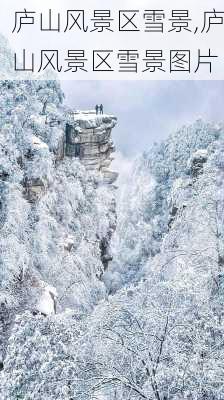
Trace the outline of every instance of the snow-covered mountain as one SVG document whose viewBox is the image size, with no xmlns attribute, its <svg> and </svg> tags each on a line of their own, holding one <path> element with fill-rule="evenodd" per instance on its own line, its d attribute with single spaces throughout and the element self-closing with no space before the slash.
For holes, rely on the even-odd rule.
<svg viewBox="0 0 224 400">
<path fill-rule="evenodd" d="M 117 121 L 113 116 L 97 115 L 89 111 L 72 113 L 63 106 L 63 94 L 58 83 L 53 81 L 2 81 L 0 86 L 0 258 L 1 396 L 2 400 L 125 400 L 222 400 L 224 390 L 223 380 L 224 366 L 223 341 L 224 317 L 223 313 L 224 219 L 224 127 L 198 121 L 193 125 L 182 129 L 138 158 L 116 202 L 115 174 L 109 170 L 112 149 L 111 132 Z"/>
<path fill-rule="evenodd" d="M 66 130 L 70 116 L 62 105 L 63 97 L 59 84 L 53 81 L 25 81 L 21 82 L 11 81 L 2 81 L 0 85 L 0 181 L 1 207 L 0 222 L 1 226 L 0 241 L 0 278 L 1 348 L 4 356 L 7 340 L 16 314 L 28 310 L 34 313 L 39 311 L 43 314 L 49 314 L 55 307 L 53 302 L 57 302 L 57 311 L 63 310 L 67 307 L 72 307 L 77 317 L 88 311 L 105 296 L 105 287 L 101 280 L 102 274 L 110 258 L 109 243 L 116 224 L 115 201 L 114 196 L 115 190 L 112 184 L 117 175 L 110 177 L 110 171 L 101 165 L 111 154 L 111 131 L 115 124 L 115 117 L 101 115 L 85 114 L 85 121 L 92 124 L 90 133 L 86 127 L 84 135 L 79 132 L 79 136 L 74 132 L 72 137 L 83 139 L 90 135 L 90 139 L 103 144 L 99 154 L 86 154 L 86 147 L 91 150 L 91 145 L 85 142 L 79 145 L 84 158 L 72 154 L 67 156 Z M 98 156 L 101 162 L 88 172 L 83 163 L 93 159 L 97 160 Z M 82 124 L 77 116 L 74 129 L 81 129 Z M 93 123 L 97 125 L 97 132 L 93 133 Z"/>
</svg>

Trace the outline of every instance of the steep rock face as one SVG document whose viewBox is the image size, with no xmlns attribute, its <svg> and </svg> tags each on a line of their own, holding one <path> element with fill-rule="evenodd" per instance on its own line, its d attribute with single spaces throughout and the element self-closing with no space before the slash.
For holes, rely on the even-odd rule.
<svg viewBox="0 0 224 400">
<path fill-rule="evenodd" d="M 117 172 L 113 172 L 108 169 L 113 159 L 110 155 L 115 151 L 115 147 L 111 138 L 111 133 L 117 122 L 117 118 L 111 115 L 96 115 L 95 111 L 88 111 L 82 112 L 78 111 L 70 114 L 66 126 L 66 155 L 70 157 L 75 157 L 80 159 L 80 160 L 87 170 L 96 170 L 102 172 L 105 183 L 111 184 L 114 183 L 118 176 Z"/>
<path fill-rule="evenodd" d="M 203 167 L 206 162 L 207 162 L 208 156 L 208 151 L 205 149 L 200 149 L 193 154 L 190 160 L 191 166 L 191 174 L 193 178 L 198 178 L 198 177 L 202 172 L 203 174 Z"/>
<path fill-rule="evenodd" d="M 24 195 L 30 202 L 34 202 L 38 200 L 44 193 L 47 189 L 48 185 L 48 180 L 44 173 L 36 174 L 36 170 L 32 167 L 35 161 L 35 157 L 38 161 L 43 154 L 46 158 L 50 154 L 48 145 L 44 142 L 38 137 L 33 134 L 30 139 L 30 142 L 24 157 L 26 160 L 25 164 L 26 164 L 25 172 L 23 181 L 24 191 Z M 21 167 L 24 167 L 23 162 Z"/>
<path fill-rule="evenodd" d="M 203 174 L 204 168 L 208 159 L 208 149 L 200 149 L 194 152 L 188 161 L 190 176 L 186 177 L 179 178 L 174 181 L 171 189 L 170 200 L 170 217 L 168 225 L 170 229 L 176 218 L 178 213 L 180 213 L 185 209 L 190 197 L 191 197 L 194 189 L 194 185 L 195 185 L 202 174 Z"/>
<path fill-rule="evenodd" d="M 114 184 L 119 174 L 109 169 L 112 159 L 111 154 L 115 151 L 115 147 L 111 138 L 111 133 L 117 122 L 117 118 L 111 115 L 96 115 L 94 111 L 79 111 L 65 116 L 60 120 L 53 118 L 39 117 L 31 116 L 31 122 L 36 131 L 40 130 L 38 124 L 45 125 L 49 133 L 48 137 L 44 139 L 32 134 L 29 139 L 26 152 L 21 163 L 22 167 L 26 166 L 25 170 L 25 175 L 22 183 L 24 187 L 24 196 L 31 202 L 37 201 L 45 193 L 49 186 L 50 182 L 46 172 L 48 168 L 38 172 L 38 164 L 40 159 L 51 160 L 52 165 L 58 165 L 66 157 L 77 159 L 84 165 L 87 171 L 95 171 L 100 173 L 102 177 L 101 182 L 105 184 Z M 7 179 L 7 171 L 0 170 L 1 179 Z"/>
<path fill-rule="evenodd" d="M 103 272 L 107 271 L 109 264 L 113 259 L 113 258 L 111 250 L 111 243 L 112 237 L 116 229 L 117 223 L 116 203 L 115 198 L 112 198 L 112 202 L 111 200 L 108 210 L 108 211 L 113 217 L 114 218 L 110 219 L 109 225 L 106 234 L 101 238 L 100 242 L 100 246 L 101 262 L 102 262 L 104 271 L 102 272 L 100 277 L 104 276 L 103 275 Z"/>
<path fill-rule="evenodd" d="M 63 131 L 62 123 L 56 119 L 49 119 L 46 123 L 50 128 L 56 131 L 55 134 L 56 139 L 54 145 L 48 145 L 37 137 L 33 135 L 31 141 L 31 145 L 27 157 L 32 162 L 35 156 L 45 153 L 45 157 L 49 151 L 53 153 L 53 157 L 56 165 L 59 165 L 66 156 L 73 159 L 78 159 L 85 167 L 87 171 L 99 172 L 103 178 L 97 176 L 96 181 L 100 182 L 106 185 L 114 184 L 119 174 L 108 169 L 113 159 L 110 154 L 115 151 L 115 147 L 111 138 L 112 129 L 117 125 L 117 118 L 112 115 L 96 115 L 95 111 L 75 111 L 69 114 L 68 119 L 65 116 L 65 128 Z M 48 190 L 49 182 L 42 173 L 42 177 L 33 177 L 29 180 L 25 179 L 25 195 L 30 202 L 34 202 L 39 199 Z M 109 263 L 113 259 L 111 255 L 110 246 L 111 239 L 117 224 L 113 222 L 100 240 L 100 247 L 101 261 L 103 265 L 103 271 L 107 270 Z M 112 201 L 109 212 L 113 214 L 116 221 L 116 203 Z M 72 248 L 71 243 L 64 245 Z M 103 272 L 98 275 L 102 277 Z"/>
<path fill-rule="evenodd" d="M 119 174 L 110 170 L 109 168 L 113 159 L 110 155 L 115 151 L 115 147 L 111 138 L 112 129 L 117 125 L 117 118 L 112 115 L 96 115 L 96 111 L 89 111 L 77 111 L 69 114 L 65 130 L 65 154 L 69 157 L 78 158 L 85 167 L 87 171 L 97 171 L 101 173 L 103 177 L 103 183 L 109 185 L 113 184 L 116 180 Z M 116 228 L 116 223 L 113 222 L 105 234 L 100 241 L 100 246 L 101 260 L 105 272 L 108 268 L 109 263 L 113 258 L 110 249 L 110 244 L 112 236 Z M 116 204 L 112 202 L 110 209 L 116 220 Z"/>
<path fill-rule="evenodd" d="M 52 82 L 37 82 L 33 81 L 8 83 L 3 81 L 0 85 L 0 165 L 0 315 L 0 370 L 10 333 L 16 314 L 21 314 L 26 310 L 34 311 L 38 309 L 42 294 L 50 286 L 58 291 L 57 306 L 59 311 L 69 307 L 76 310 L 76 316 L 90 311 L 105 295 L 105 286 L 100 278 L 103 273 L 109 259 L 109 242 L 116 225 L 116 213 L 114 209 L 114 185 L 102 184 L 102 164 L 87 171 L 81 157 L 66 156 L 66 111 L 59 103 L 61 92 L 57 84 Z M 101 129 L 104 123 L 109 130 L 109 122 L 101 115 L 97 127 Z M 44 98 L 48 99 L 48 105 L 43 114 L 43 104 Z M 91 124 L 92 117 L 87 113 L 86 124 Z M 115 122 L 115 118 L 111 118 L 111 129 Z M 111 183 L 105 179 L 103 183 Z"/>
<path fill-rule="evenodd" d="M 170 212 L 170 216 L 168 224 L 169 229 L 171 228 L 173 223 L 177 217 L 178 213 L 181 213 L 186 206 L 188 200 L 192 194 L 193 183 L 191 178 L 179 178 L 175 180 L 171 189 L 169 206 Z"/>
</svg>

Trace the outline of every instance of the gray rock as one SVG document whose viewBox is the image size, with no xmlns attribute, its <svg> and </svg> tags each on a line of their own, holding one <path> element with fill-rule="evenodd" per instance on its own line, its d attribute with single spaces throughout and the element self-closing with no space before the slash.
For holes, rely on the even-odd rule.
<svg viewBox="0 0 224 400">
<path fill-rule="evenodd" d="M 117 118 L 112 115 L 96 115 L 95 111 L 89 110 L 91 111 L 75 112 L 70 114 L 67 121 L 66 128 L 66 138 L 65 151 L 67 156 L 79 158 L 82 163 L 90 170 L 96 170 L 102 173 L 104 182 L 108 184 L 114 183 L 118 176 L 117 173 L 109 171 L 108 169 L 113 159 L 110 155 L 115 151 L 115 147 L 111 138 L 112 129 L 117 125 Z"/>
</svg>

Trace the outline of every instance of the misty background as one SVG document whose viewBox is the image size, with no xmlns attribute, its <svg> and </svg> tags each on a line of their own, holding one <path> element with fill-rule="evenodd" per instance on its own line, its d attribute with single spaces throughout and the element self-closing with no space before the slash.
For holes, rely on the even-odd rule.
<svg viewBox="0 0 224 400">
<path fill-rule="evenodd" d="M 176 131 L 184 125 L 188 125 L 201 118 L 206 121 L 211 122 L 222 122 L 224 119 L 224 81 L 62 81 L 61 84 L 66 96 L 65 103 L 75 109 L 90 109 L 94 108 L 96 104 L 104 104 L 104 113 L 114 114 L 118 119 L 118 125 L 113 131 L 113 138 L 118 152 L 121 152 L 125 158 L 133 158 L 139 153 L 149 149 L 154 142 L 159 142 L 168 137 L 169 134 Z"/>
</svg>

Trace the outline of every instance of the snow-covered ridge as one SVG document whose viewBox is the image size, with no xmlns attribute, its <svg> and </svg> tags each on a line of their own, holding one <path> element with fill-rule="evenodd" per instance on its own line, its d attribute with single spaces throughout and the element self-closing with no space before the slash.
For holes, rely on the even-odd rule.
<svg viewBox="0 0 224 400">
<path fill-rule="evenodd" d="M 3 166 L 7 164 L 8 172 L 2 181 L 0 249 L 1 272 L 1 286 L 0 317 L 4 329 L 0 337 L 4 350 L 4 359 L 1 363 L 0 397 L 4 400 L 88 400 L 92 398 L 108 400 L 122 399 L 139 400 L 222 400 L 224 391 L 223 374 L 223 344 L 224 322 L 223 308 L 224 266 L 224 186 L 224 147 L 223 143 L 224 129 L 200 122 L 181 130 L 140 157 L 131 173 L 116 215 L 113 185 L 99 185 L 100 170 L 96 167 L 89 173 L 83 165 L 88 155 L 81 159 L 80 148 L 87 145 L 94 149 L 90 141 L 106 121 L 92 112 L 76 113 L 72 124 L 67 118 L 60 124 L 60 112 L 52 101 L 44 110 L 54 109 L 55 122 L 39 124 L 24 129 L 24 120 L 16 109 L 16 120 L 12 117 L 10 134 L 2 152 Z M 24 198 L 20 185 L 22 173 L 49 177 L 51 183 L 38 201 L 31 203 Z M 57 154 L 57 146 L 52 151 L 52 138 L 64 137 L 64 122 L 69 124 L 69 141 L 75 151 L 66 155 L 68 144 L 62 141 L 64 151 Z M 20 146 L 20 138 L 32 133 L 48 145 L 49 149 L 39 149 L 38 142 L 34 153 L 26 155 L 31 142 L 25 136 Z M 112 243 L 113 264 L 109 246 L 116 224 L 117 228 Z M 36 88 L 33 88 L 32 101 L 36 98 Z M 0 121 L 11 119 L 7 113 Z M 81 142 L 86 130 L 88 140 Z M 42 112 L 41 102 L 38 113 L 35 105 L 37 116 Z M 18 154 L 22 156 L 17 167 Z M 15 101 L 10 98 L 14 111 Z M 15 87 L 16 94 L 21 87 Z"/>
<path fill-rule="evenodd" d="M 63 95 L 57 82 L 48 81 L 44 82 L 11 82 L 1 81 L 0 86 L 0 207 L 0 288 L 1 292 L 0 311 L 0 345 L 5 353 L 7 340 L 16 315 L 28 310 L 35 315 L 39 313 L 43 315 L 54 314 L 57 306 L 58 313 L 69 306 L 78 316 L 89 310 L 105 296 L 105 287 L 101 278 L 111 259 L 110 250 L 110 241 L 116 226 L 115 190 L 112 184 L 111 171 L 104 169 L 110 165 L 110 155 L 112 151 L 111 133 L 116 124 L 116 118 L 112 116 L 97 116 L 90 112 L 79 112 L 77 121 L 71 125 L 70 142 L 66 141 L 66 130 L 70 120 L 66 109 L 62 105 Z M 93 120 L 97 125 L 95 135 L 92 127 L 84 134 L 81 121 L 84 114 L 85 124 L 93 126 Z M 97 159 L 97 163 L 89 169 L 85 164 L 86 159 Z M 97 145 L 100 151 L 94 154 L 96 136 L 98 140 Z M 74 146 L 74 153 L 68 153 L 68 145 Z M 85 136 L 88 140 L 81 143 L 76 140 Z M 77 137 L 77 130 L 82 131 Z M 77 151 L 78 146 L 82 151 Z"/>
</svg>

